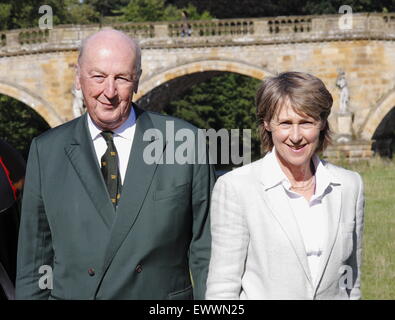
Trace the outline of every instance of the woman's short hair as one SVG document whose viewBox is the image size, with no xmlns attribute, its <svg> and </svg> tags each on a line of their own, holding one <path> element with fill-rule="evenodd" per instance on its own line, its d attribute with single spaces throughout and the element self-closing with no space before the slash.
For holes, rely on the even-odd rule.
<svg viewBox="0 0 395 320">
<path fill-rule="evenodd" d="M 257 92 L 256 97 L 257 117 L 262 149 L 266 152 L 272 150 L 273 144 L 271 133 L 265 129 L 265 120 L 268 124 L 274 118 L 284 105 L 289 103 L 297 114 L 303 115 L 304 114 L 322 122 L 322 127 L 316 152 L 324 151 L 327 146 L 331 141 L 330 137 L 331 133 L 329 126 L 328 119 L 333 102 L 332 96 L 320 79 L 308 73 L 296 72 L 285 72 L 274 77 L 270 77 L 264 80 Z"/>
</svg>

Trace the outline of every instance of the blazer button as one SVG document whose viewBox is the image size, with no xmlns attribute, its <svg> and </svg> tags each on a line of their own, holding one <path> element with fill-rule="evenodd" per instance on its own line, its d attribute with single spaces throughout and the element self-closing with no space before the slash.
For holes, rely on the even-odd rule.
<svg viewBox="0 0 395 320">
<path fill-rule="evenodd" d="M 88 270 L 88 274 L 91 276 L 94 276 L 95 274 L 95 270 L 93 268 L 89 268 Z"/>
<path fill-rule="evenodd" d="M 138 274 L 139 273 L 142 271 L 142 267 L 140 264 L 136 266 L 135 270 Z"/>
</svg>

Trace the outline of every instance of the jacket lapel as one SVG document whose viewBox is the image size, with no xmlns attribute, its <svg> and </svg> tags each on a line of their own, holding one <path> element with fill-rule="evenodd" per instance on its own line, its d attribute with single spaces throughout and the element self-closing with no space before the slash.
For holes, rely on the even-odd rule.
<svg viewBox="0 0 395 320">
<path fill-rule="evenodd" d="M 322 204 L 324 213 L 327 217 L 327 234 L 326 245 L 323 254 L 319 269 L 318 274 L 315 291 L 317 291 L 318 287 L 322 280 L 325 271 L 328 264 L 329 258 L 332 253 L 333 248 L 338 234 L 339 225 L 340 221 L 341 213 L 342 194 L 340 185 L 337 183 L 331 183 L 330 187 L 330 191 L 327 195 L 323 197 Z"/>
<path fill-rule="evenodd" d="M 136 123 L 136 129 L 128 164 L 120 201 L 117 209 L 115 221 L 112 229 L 108 246 L 106 251 L 103 269 L 103 276 L 120 246 L 132 228 L 137 218 L 144 201 L 157 167 L 157 163 L 151 164 L 147 164 L 144 160 L 143 156 L 145 148 L 154 141 L 159 139 L 159 135 L 144 142 L 143 137 L 146 130 L 153 129 L 153 124 L 148 114 L 139 109 L 134 106 L 137 118 Z M 161 150 L 163 154 L 165 144 Z"/>
<path fill-rule="evenodd" d="M 93 203 L 96 209 L 106 226 L 110 229 L 113 223 L 115 212 L 108 195 L 100 170 L 87 124 L 86 114 L 79 118 L 76 124 L 73 138 L 71 140 L 65 147 L 65 152 L 82 183 L 85 189 Z"/>
<path fill-rule="evenodd" d="M 259 165 L 258 171 L 255 177 L 258 177 L 262 185 L 262 190 L 261 194 L 265 202 L 269 208 L 270 212 L 277 221 L 288 239 L 292 248 L 296 255 L 312 288 L 313 288 L 312 278 L 308 264 L 307 259 L 305 246 L 301 235 L 300 230 L 293 212 L 288 198 L 282 185 L 276 185 L 280 179 L 276 174 L 279 169 L 275 158 L 274 149 L 272 152 L 267 154 L 262 160 Z"/>
<path fill-rule="evenodd" d="M 277 186 L 262 193 L 265 202 L 270 209 L 271 213 L 280 225 L 287 237 L 298 259 L 311 286 L 312 286 L 312 280 L 307 260 L 305 246 L 295 217 L 293 213 L 288 199 L 282 186 Z"/>
</svg>

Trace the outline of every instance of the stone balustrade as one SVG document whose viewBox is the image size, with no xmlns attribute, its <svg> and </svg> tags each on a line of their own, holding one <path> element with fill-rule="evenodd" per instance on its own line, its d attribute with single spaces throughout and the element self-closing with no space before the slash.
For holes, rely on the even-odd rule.
<svg viewBox="0 0 395 320">
<path fill-rule="evenodd" d="M 216 46 L 238 44 L 253 44 L 276 43 L 362 39 L 395 40 L 395 13 L 358 13 L 353 15 L 353 22 L 352 29 L 343 30 L 339 28 L 339 20 L 342 15 L 300 16 L 290 16 L 265 18 L 194 20 L 188 21 L 190 32 L 186 34 L 182 32 L 185 25 L 184 21 L 166 22 L 122 23 L 103 25 L 65 25 L 55 26 L 52 30 L 28 29 L 20 29 L 0 32 L 0 56 L 22 54 L 38 51 L 39 52 L 76 49 L 80 44 L 81 40 L 90 34 L 105 27 L 109 27 L 124 31 L 127 34 L 140 40 L 142 48 L 172 47 Z"/>
</svg>

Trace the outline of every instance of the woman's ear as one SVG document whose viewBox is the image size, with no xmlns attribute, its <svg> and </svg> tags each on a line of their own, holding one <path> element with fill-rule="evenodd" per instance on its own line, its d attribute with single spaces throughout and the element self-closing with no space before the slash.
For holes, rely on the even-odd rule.
<svg viewBox="0 0 395 320">
<path fill-rule="evenodd" d="M 264 126 L 265 130 L 271 132 L 271 130 L 270 123 L 268 121 L 264 121 Z"/>
</svg>

